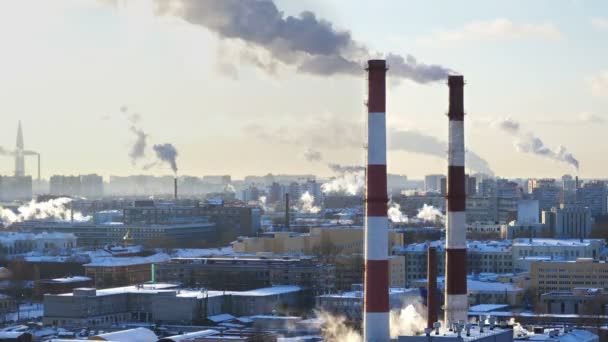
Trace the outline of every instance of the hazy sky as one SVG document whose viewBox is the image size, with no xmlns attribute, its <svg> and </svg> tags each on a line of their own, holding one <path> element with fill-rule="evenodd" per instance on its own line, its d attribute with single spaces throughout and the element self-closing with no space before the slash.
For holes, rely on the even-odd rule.
<svg viewBox="0 0 608 342">
<path fill-rule="evenodd" d="M 168 167 L 143 171 L 141 167 L 153 160 L 152 144 L 170 142 L 178 148 L 178 173 L 196 175 L 229 173 L 236 177 L 270 172 L 332 174 L 323 163 L 310 163 L 303 156 L 307 147 L 320 151 L 327 161 L 346 164 L 364 164 L 364 148 L 323 143 L 313 131 L 325 130 L 328 136 L 337 137 L 353 131 L 340 130 L 342 124 L 349 127 L 365 120 L 365 75 L 324 77 L 297 73 L 293 67 L 271 60 L 264 49 L 233 39 L 219 39 L 215 33 L 172 17 L 155 17 L 151 0 L 134 0 L 115 8 L 104 1 L 68 0 L 1 0 L 0 23 L 0 112 L 2 116 L 0 147 L 14 148 L 17 122 L 22 119 L 26 148 L 42 153 L 43 175 L 90 173 L 127 175 L 136 173 L 169 174 Z M 576 171 L 567 164 L 516 151 L 512 136 L 498 129 L 492 122 L 510 117 L 553 149 L 561 144 L 579 160 L 581 177 L 607 177 L 608 153 L 608 2 L 579 0 L 461 1 L 275 0 L 276 6 L 290 16 L 308 10 L 333 23 L 335 29 L 351 31 L 352 38 L 377 53 L 412 54 L 419 62 L 444 66 L 465 75 L 466 146 L 487 160 L 498 176 L 559 176 Z M 447 140 L 447 87 L 443 82 L 420 84 L 409 81 L 392 82 L 388 94 L 387 120 L 390 129 L 413 130 Z M 389 171 L 418 178 L 428 173 L 446 172 L 446 159 L 412 153 L 391 151 L 388 155 Z M 128 155 L 135 138 L 121 105 L 140 116 L 137 126 L 149 134 L 148 156 L 133 166 Z M 294 144 L 260 134 L 257 124 L 269 132 L 300 139 Z M 0 173 L 12 174 L 13 160 L 6 156 L 0 163 Z M 275 67 L 272 75 L 255 65 L 253 56 L 259 57 L 258 64 Z M 27 162 L 28 173 L 35 170 L 33 158 Z"/>
</svg>

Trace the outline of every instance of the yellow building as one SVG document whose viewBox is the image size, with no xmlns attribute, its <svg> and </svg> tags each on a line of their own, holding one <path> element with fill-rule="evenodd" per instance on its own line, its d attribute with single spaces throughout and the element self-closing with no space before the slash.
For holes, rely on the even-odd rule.
<svg viewBox="0 0 608 342">
<path fill-rule="evenodd" d="M 555 291 L 572 291 L 576 288 L 602 288 L 608 291 L 608 263 L 601 261 L 595 261 L 590 258 L 580 258 L 575 261 L 539 261 L 531 263 L 531 286 L 537 288 L 539 294 Z"/>
<path fill-rule="evenodd" d="M 364 250 L 363 227 L 319 227 L 311 229 L 309 234 L 286 232 L 277 232 L 270 236 L 261 237 L 241 238 L 232 245 L 235 253 L 241 253 L 258 254 L 263 253 L 316 255 L 326 262 L 336 265 L 336 289 L 341 290 L 349 290 L 351 285 L 363 282 L 363 256 Z M 401 256 L 390 256 L 389 261 L 389 287 L 405 287 L 405 258 Z M 386 248 L 390 255 L 391 247 L 403 245 L 403 235 L 393 231 L 389 231 L 389 244 Z"/>
<path fill-rule="evenodd" d="M 242 237 L 233 243 L 233 249 L 235 253 L 249 253 L 270 252 L 278 254 L 311 254 L 324 256 L 331 255 L 363 253 L 364 249 L 363 236 L 363 227 L 318 227 L 316 228 L 311 228 L 310 233 L 305 234 L 289 232 L 275 232 L 272 236 L 256 237 Z M 403 235 L 393 231 L 389 231 L 389 245 L 387 248 L 389 255 L 392 247 L 404 245 Z"/>
</svg>

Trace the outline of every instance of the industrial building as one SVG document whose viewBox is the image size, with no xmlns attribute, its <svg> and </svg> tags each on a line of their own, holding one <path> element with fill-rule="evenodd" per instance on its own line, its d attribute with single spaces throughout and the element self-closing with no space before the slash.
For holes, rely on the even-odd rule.
<svg viewBox="0 0 608 342">
<path fill-rule="evenodd" d="M 308 290 L 313 294 L 330 293 L 335 290 L 335 276 L 336 269 L 334 265 L 322 263 L 311 257 L 294 257 L 264 256 L 260 257 L 248 256 L 236 256 L 232 257 L 184 258 L 175 258 L 167 262 L 155 264 L 155 280 L 162 282 L 177 282 L 189 287 L 202 287 L 214 290 L 244 291 L 257 288 L 288 284 L 297 285 Z"/>
<path fill-rule="evenodd" d="M 43 320 L 45 324 L 70 328 L 79 327 L 108 328 L 117 324 L 129 322 L 140 322 L 191 325 L 203 323 L 208 317 L 225 313 L 237 316 L 247 316 L 259 314 L 272 314 L 276 312 L 286 313 L 298 310 L 306 304 L 301 301 L 301 288 L 297 286 L 282 286 L 263 288 L 247 291 L 230 291 L 192 290 L 182 289 L 175 284 L 156 283 L 106 289 L 84 288 L 74 289 L 71 293 L 57 294 L 48 294 L 44 296 L 44 313 Z"/>
<path fill-rule="evenodd" d="M 537 289 L 540 294 L 557 291 L 562 292 L 572 292 L 576 288 L 586 287 L 587 288 L 596 288 L 608 290 L 608 263 L 587 258 L 581 258 L 571 261 L 539 260 L 531 263 L 530 277 L 531 279 L 531 286 Z"/>
</svg>

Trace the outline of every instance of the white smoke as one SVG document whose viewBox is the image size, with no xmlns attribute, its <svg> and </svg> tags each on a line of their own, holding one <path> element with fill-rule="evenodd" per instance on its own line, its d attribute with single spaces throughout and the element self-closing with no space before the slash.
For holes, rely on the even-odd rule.
<svg viewBox="0 0 608 342">
<path fill-rule="evenodd" d="M 437 220 L 444 221 L 445 219 L 445 215 L 438 209 L 431 205 L 423 204 L 423 207 L 419 209 L 418 213 L 416 217 L 421 220 L 423 221 L 432 222 L 437 222 Z"/>
<path fill-rule="evenodd" d="M 388 217 L 392 222 L 397 223 L 405 223 L 409 222 L 407 215 L 403 214 L 398 203 L 392 202 L 388 209 L 387 213 Z"/>
<path fill-rule="evenodd" d="M 264 212 L 268 213 L 270 210 L 270 209 L 267 205 L 267 196 L 260 196 L 258 199 L 258 204 L 264 211 Z"/>
<path fill-rule="evenodd" d="M 392 310 L 390 313 L 390 338 L 396 338 L 399 336 L 413 336 L 422 333 L 426 327 L 426 318 L 424 314 L 426 310 L 423 304 L 419 301 L 415 301 L 414 303 L 408 304 L 399 310 Z"/>
<path fill-rule="evenodd" d="M 363 339 L 359 332 L 346 324 L 347 320 L 345 316 L 332 314 L 324 311 L 316 311 L 316 316 L 323 321 L 322 334 L 325 341 L 330 342 L 362 342 Z"/>
<path fill-rule="evenodd" d="M 236 193 L 236 191 L 235 187 L 231 184 L 227 184 L 225 187 L 224 192 Z"/>
<path fill-rule="evenodd" d="M 0 219 L 5 226 L 18 222 L 21 222 L 27 220 L 51 220 L 66 221 L 71 219 L 71 211 L 68 204 L 72 201 L 72 199 L 63 197 L 43 202 L 37 202 L 34 200 L 17 208 L 17 214 L 12 210 L 0 207 Z M 82 222 L 90 220 L 90 216 L 85 216 L 78 212 L 74 212 L 74 220 L 77 221 Z"/>
<path fill-rule="evenodd" d="M 303 213 L 317 214 L 321 209 L 317 206 L 314 205 L 315 200 L 314 196 L 307 191 L 301 195 L 301 196 L 299 200 L 299 211 Z"/>
<path fill-rule="evenodd" d="M 409 152 L 433 156 L 446 159 L 449 146 L 447 142 L 421 132 L 410 130 L 394 130 L 389 133 L 389 149 L 394 150 L 401 150 Z M 476 153 L 467 149 L 465 157 L 465 166 L 472 171 L 483 173 L 491 176 L 495 175 L 488 162 Z"/>
<path fill-rule="evenodd" d="M 531 131 L 524 132 L 520 123 L 511 118 L 505 118 L 494 123 L 494 126 L 511 135 L 514 139 L 514 145 L 517 151 L 522 153 L 533 154 L 551 159 L 557 161 L 566 163 L 578 170 L 579 168 L 579 162 L 572 153 L 568 152 L 566 148 L 561 145 L 554 149 L 546 146 L 542 140 Z"/>
<path fill-rule="evenodd" d="M 390 315 L 390 338 L 395 339 L 399 336 L 412 336 L 423 332 L 426 327 L 425 306 L 418 300 L 412 303 L 405 303 L 401 309 L 397 310 L 391 310 Z M 359 332 L 347 324 L 348 320 L 343 315 L 336 315 L 323 311 L 315 311 L 317 317 L 323 321 L 322 334 L 325 341 L 330 342 L 362 342 L 363 338 Z"/>
<path fill-rule="evenodd" d="M 328 193 L 353 195 L 362 194 L 364 188 L 365 182 L 365 173 L 360 171 L 361 172 L 346 172 L 321 185 L 321 189 L 324 193 L 328 194 Z"/>
</svg>

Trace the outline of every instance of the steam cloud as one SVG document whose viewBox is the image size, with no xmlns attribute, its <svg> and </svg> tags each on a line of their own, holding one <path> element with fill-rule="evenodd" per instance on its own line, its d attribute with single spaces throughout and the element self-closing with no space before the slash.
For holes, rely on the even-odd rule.
<svg viewBox="0 0 608 342">
<path fill-rule="evenodd" d="M 178 154 L 177 150 L 173 145 L 169 143 L 163 144 L 154 144 L 153 148 L 159 161 L 169 164 L 173 172 L 177 174 L 177 166 L 176 159 Z"/>
<path fill-rule="evenodd" d="M 141 119 L 140 115 L 136 113 L 130 113 L 128 107 L 124 105 L 120 107 L 121 113 L 125 116 L 129 124 L 129 128 L 130 132 L 135 136 L 135 140 L 129 151 L 129 156 L 133 165 L 135 165 L 141 159 L 145 157 L 145 150 L 146 152 L 148 134 L 145 133 L 141 127 L 137 127 Z"/>
<path fill-rule="evenodd" d="M 321 190 L 325 193 L 334 193 L 352 195 L 358 195 L 363 193 L 363 189 L 365 184 L 365 176 L 364 172 L 360 171 L 361 172 L 347 172 L 343 173 L 329 181 L 321 185 Z"/>
<path fill-rule="evenodd" d="M 389 140 L 390 144 L 389 148 L 393 150 L 400 150 L 439 157 L 444 159 L 447 157 L 448 145 L 447 143 L 436 138 L 416 131 L 404 130 L 400 131 L 392 131 Z M 466 167 L 475 172 L 478 172 L 493 176 L 494 174 L 487 161 L 472 151 L 467 149 L 465 159 Z"/>
<path fill-rule="evenodd" d="M 304 156 L 307 161 L 312 162 L 316 161 L 320 161 L 322 160 L 322 156 L 320 152 L 310 148 L 305 151 Z"/>
<path fill-rule="evenodd" d="M 284 64 L 294 66 L 298 72 L 324 76 L 340 74 L 349 75 L 362 75 L 364 61 L 374 55 L 367 47 L 353 39 L 350 32 L 336 29 L 331 22 L 316 17 L 313 12 L 305 11 L 296 16 L 285 16 L 272 0 L 181 0 L 171 3 L 164 0 L 156 0 L 157 14 L 176 16 L 191 24 L 202 26 L 224 38 L 240 40 L 250 46 L 262 49 L 267 53 L 271 61 L 278 61 Z M 437 65 L 429 65 L 417 62 L 415 58 L 409 55 L 405 56 L 390 53 L 385 56 L 392 70 L 391 75 L 421 83 L 444 80 L 451 71 L 447 68 Z M 265 66 L 274 64 L 261 60 L 257 55 L 254 64 Z"/>
<path fill-rule="evenodd" d="M 514 146 L 518 152 L 533 154 L 571 165 L 577 170 L 579 169 L 579 162 L 572 153 L 568 152 L 566 148 L 560 145 L 556 149 L 552 149 L 546 146 L 543 141 L 532 132 L 524 132 L 520 123 L 510 118 L 505 118 L 493 124 L 498 128 L 511 135 L 514 139 Z"/>
<path fill-rule="evenodd" d="M 419 209 L 416 217 L 411 219 L 401 211 L 399 203 L 392 202 L 388 209 L 387 214 L 389 219 L 394 223 L 406 223 L 429 222 L 445 222 L 445 215 L 438 209 L 431 205 L 423 204 L 423 207 Z"/>
<path fill-rule="evenodd" d="M 321 209 L 317 206 L 314 205 L 315 200 L 314 196 L 307 191 L 301 195 L 301 196 L 299 200 L 300 208 L 299 207 L 300 212 L 305 213 L 315 214 L 319 212 Z"/>
<path fill-rule="evenodd" d="M 71 211 L 68 207 L 68 205 L 73 199 L 63 197 L 43 202 L 37 202 L 34 200 L 18 208 L 16 213 L 12 210 L 0 207 L 0 219 L 5 227 L 16 222 L 21 222 L 26 220 L 39 219 L 47 220 L 52 219 L 62 221 L 68 221 L 71 217 Z M 91 218 L 87 216 L 84 216 L 79 212 L 74 212 L 74 221 L 86 221 Z"/>
</svg>

